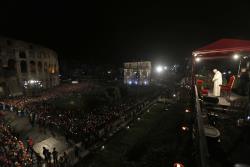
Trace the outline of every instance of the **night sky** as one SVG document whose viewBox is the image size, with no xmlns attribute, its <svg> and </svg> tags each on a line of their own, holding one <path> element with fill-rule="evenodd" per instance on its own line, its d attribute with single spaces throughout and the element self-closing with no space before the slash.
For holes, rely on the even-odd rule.
<svg viewBox="0 0 250 167">
<path fill-rule="evenodd" d="M 151 60 L 154 62 L 163 62 L 168 63 L 179 62 L 185 58 L 191 56 L 191 51 L 204 45 L 222 38 L 227 38 L 250 39 L 250 5 L 241 3 L 238 1 L 221 3 L 210 1 L 197 3 L 188 1 L 186 2 L 176 0 L 174 4 L 167 1 L 146 3 L 145 1 L 99 1 L 84 1 L 76 3 L 76 1 L 48 0 L 25 1 L 17 0 L 10 0 L 0 4 L 0 35 L 44 45 L 57 51 L 59 55 L 60 62 L 72 64 L 103 64 L 120 65 L 123 61 L 138 60 Z"/>
</svg>

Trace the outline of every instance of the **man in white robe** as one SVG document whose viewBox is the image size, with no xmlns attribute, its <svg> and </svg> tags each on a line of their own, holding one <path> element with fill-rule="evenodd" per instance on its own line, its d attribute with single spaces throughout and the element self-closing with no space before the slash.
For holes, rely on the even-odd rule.
<svg viewBox="0 0 250 167">
<path fill-rule="evenodd" d="M 213 72 L 214 72 L 214 76 L 212 80 L 214 83 L 213 92 L 213 96 L 217 96 L 216 97 L 220 96 L 220 85 L 222 85 L 222 76 L 221 72 L 216 69 L 214 69 Z"/>
</svg>

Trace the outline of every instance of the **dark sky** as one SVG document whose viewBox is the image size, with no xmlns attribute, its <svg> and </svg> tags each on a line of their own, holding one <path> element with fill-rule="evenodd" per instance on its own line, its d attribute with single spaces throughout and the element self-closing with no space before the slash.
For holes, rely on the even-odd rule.
<svg viewBox="0 0 250 167">
<path fill-rule="evenodd" d="M 31 1 L 10 0 L 0 4 L 0 35 L 14 38 L 36 43 L 55 49 L 59 54 L 61 62 L 92 64 L 112 64 L 117 65 L 124 61 L 136 59 L 147 60 L 151 60 L 154 62 L 178 62 L 191 55 L 191 51 L 208 43 L 221 38 L 229 38 L 250 39 L 250 5 L 239 1 L 219 3 L 215 1 L 200 1 L 200 3 L 188 1 L 187 2 L 175 0 L 173 4 L 166 0 L 161 2 L 153 1 L 146 3 L 146 1 L 99 1 L 88 1 L 83 0 L 82 2 L 70 0 L 66 1 L 60 0 L 35 0 Z"/>
</svg>

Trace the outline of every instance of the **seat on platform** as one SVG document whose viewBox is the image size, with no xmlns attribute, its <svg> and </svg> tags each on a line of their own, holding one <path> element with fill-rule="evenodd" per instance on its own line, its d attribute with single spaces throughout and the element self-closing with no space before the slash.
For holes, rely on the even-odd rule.
<svg viewBox="0 0 250 167">
<path fill-rule="evenodd" d="M 227 84 L 228 85 L 220 85 L 221 89 L 221 92 L 225 92 L 228 94 L 226 95 L 230 97 L 232 88 L 234 84 L 235 78 L 235 77 L 236 76 L 232 75 L 229 80 Z"/>
</svg>

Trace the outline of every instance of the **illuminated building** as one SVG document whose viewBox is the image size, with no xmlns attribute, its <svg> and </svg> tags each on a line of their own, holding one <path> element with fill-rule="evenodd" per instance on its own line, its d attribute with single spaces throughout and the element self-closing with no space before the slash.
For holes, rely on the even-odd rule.
<svg viewBox="0 0 250 167">
<path fill-rule="evenodd" d="M 58 57 L 56 52 L 50 49 L 43 47 L 39 45 L 35 45 L 31 43 L 5 38 L 0 38 L 0 96 L 4 96 L 9 95 L 14 96 L 23 94 L 24 91 L 32 87 L 46 88 L 50 88 L 55 86 L 59 84 L 59 70 Z"/>
<path fill-rule="evenodd" d="M 128 62 L 124 63 L 124 84 L 128 84 L 130 85 L 134 84 L 135 85 L 146 85 L 150 84 L 151 78 L 151 62 L 149 61 L 144 61 L 142 62 Z"/>
</svg>

